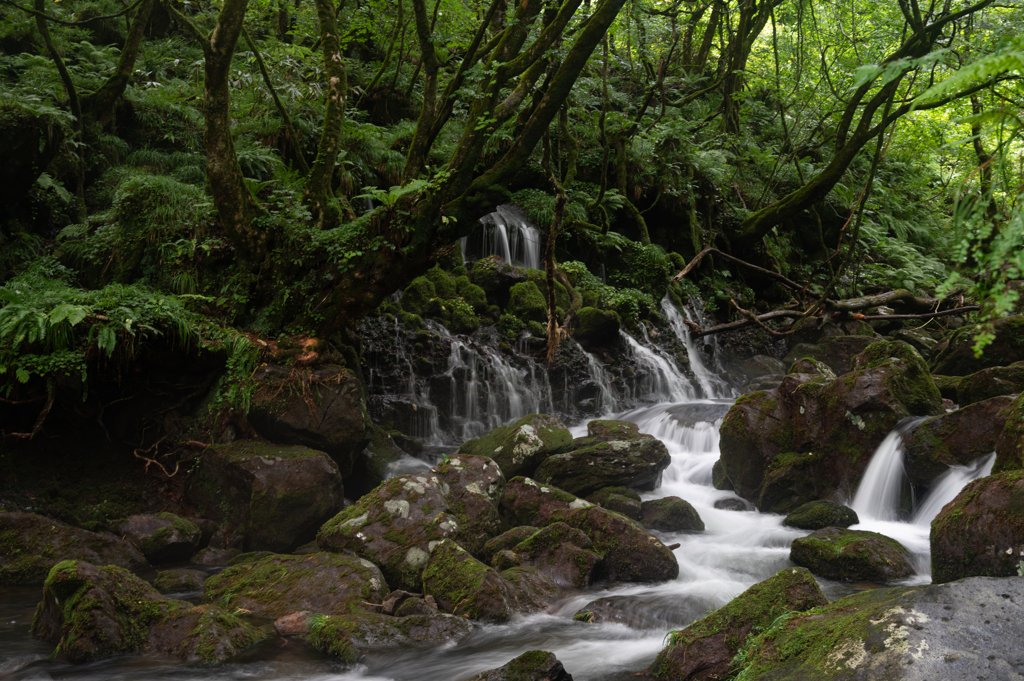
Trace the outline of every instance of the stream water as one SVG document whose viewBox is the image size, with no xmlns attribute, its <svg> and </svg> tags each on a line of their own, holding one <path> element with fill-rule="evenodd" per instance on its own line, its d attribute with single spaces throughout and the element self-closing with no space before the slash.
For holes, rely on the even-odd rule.
<svg viewBox="0 0 1024 681">
<path fill-rule="evenodd" d="M 674 495 L 691 502 L 707 525 L 703 533 L 661 534 L 666 544 L 680 543 L 674 553 L 681 568 L 677 579 L 661 584 L 600 587 L 567 596 L 548 613 L 519 618 L 509 624 L 481 626 L 468 642 L 450 647 L 371 654 L 357 667 L 346 667 L 306 648 L 300 640 L 272 639 L 229 664 L 208 668 L 186 666 L 147 656 L 127 656 L 76 667 L 47 659 L 52 646 L 32 639 L 28 632 L 39 588 L 0 588 L 0 677 L 33 681 L 48 679 L 161 679 L 185 681 L 291 679 L 307 681 L 458 681 L 499 666 L 529 649 L 553 651 L 577 681 L 623 681 L 648 665 L 664 645 L 664 636 L 724 604 L 750 586 L 789 565 L 790 542 L 808 533 L 782 526 L 783 516 L 759 513 L 731 492 L 713 489 L 710 471 L 719 456 L 718 427 L 735 397 L 687 335 L 683 313 L 666 303 L 665 311 L 688 352 L 697 385 L 692 385 L 671 358 L 627 335 L 623 339 L 644 370 L 632 397 L 648 403 L 609 416 L 631 421 L 666 444 L 673 458 L 657 489 L 644 495 L 645 500 Z M 902 520 L 898 508 L 903 483 L 901 438 L 914 424 L 908 422 L 892 433 L 879 447 L 852 502 L 862 522 L 853 529 L 869 529 L 896 538 L 913 552 L 918 572 L 908 583 L 929 582 L 928 529 L 932 517 L 968 482 L 991 472 L 992 457 L 948 471 L 910 517 Z M 523 371 L 500 371 L 498 360 L 461 342 L 453 347 L 451 374 L 463 434 L 472 435 L 550 402 L 542 380 Z M 589 624 L 573 621 L 573 614 L 595 599 L 607 599 L 626 623 Z M 822 581 L 826 596 L 835 598 L 869 586 Z M 519 401 L 480 388 L 486 381 L 508 383 L 505 395 L 518 394 Z M 608 391 L 601 400 L 611 413 L 620 401 Z M 586 434 L 585 422 L 571 428 L 575 436 Z M 722 501 L 749 510 L 726 510 Z M 599 378 L 599 362 L 590 368 Z"/>
</svg>

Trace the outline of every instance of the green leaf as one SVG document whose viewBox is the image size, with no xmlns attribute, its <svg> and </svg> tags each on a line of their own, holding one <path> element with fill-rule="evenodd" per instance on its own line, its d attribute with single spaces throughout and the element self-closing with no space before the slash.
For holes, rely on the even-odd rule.
<svg viewBox="0 0 1024 681">
<path fill-rule="evenodd" d="M 21 367 L 16 370 L 16 376 L 19 382 L 24 384 L 28 382 L 30 378 L 30 373 Z"/>
<path fill-rule="evenodd" d="M 106 352 L 108 356 L 112 355 L 116 345 L 116 331 L 110 326 L 103 326 L 99 331 L 97 337 L 97 344 L 100 349 Z"/>
</svg>

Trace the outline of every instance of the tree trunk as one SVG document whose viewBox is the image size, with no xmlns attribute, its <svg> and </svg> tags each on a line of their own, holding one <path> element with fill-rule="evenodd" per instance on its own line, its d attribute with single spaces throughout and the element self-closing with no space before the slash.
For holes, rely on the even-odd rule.
<svg viewBox="0 0 1024 681">
<path fill-rule="evenodd" d="M 116 103 L 123 94 L 132 73 L 150 15 L 155 4 L 155 0 L 144 0 L 138 9 L 131 25 L 114 72 L 97 91 L 86 97 L 83 102 L 83 107 L 102 128 L 106 128 L 113 120 Z"/>
</svg>

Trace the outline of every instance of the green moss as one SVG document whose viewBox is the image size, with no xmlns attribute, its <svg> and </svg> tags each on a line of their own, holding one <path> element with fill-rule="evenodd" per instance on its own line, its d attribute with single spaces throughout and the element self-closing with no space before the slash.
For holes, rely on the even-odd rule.
<svg viewBox="0 0 1024 681">
<path fill-rule="evenodd" d="M 352 642 L 350 633 L 354 628 L 353 623 L 345 618 L 322 614 L 315 614 L 309 620 L 310 631 L 307 640 L 313 648 L 339 659 L 346 664 L 353 664 L 358 660 L 359 654 Z"/>
<path fill-rule="evenodd" d="M 457 292 L 456 282 L 443 270 L 436 265 L 427 271 L 424 276 L 433 286 L 437 297 L 448 299 L 455 297 Z"/>
<path fill-rule="evenodd" d="M 509 314 L 526 321 L 545 322 L 547 318 L 547 307 L 544 296 L 534 282 L 527 281 L 513 285 L 510 290 L 508 305 L 506 309 Z"/>
<path fill-rule="evenodd" d="M 418 277 L 412 281 L 403 293 L 400 302 L 404 311 L 423 317 L 430 309 L 432 302 L 438 295 L 431 280 L 425 277 Z"/>
<path fill-rule="evenodd" d="M 455 279 L 457 294 L 479 314 L 487 311 L 488 303 L 485 291 L 480 287 L 470 282 L 469 278 L 465 276 L 460 276 Z"/>
</svg>

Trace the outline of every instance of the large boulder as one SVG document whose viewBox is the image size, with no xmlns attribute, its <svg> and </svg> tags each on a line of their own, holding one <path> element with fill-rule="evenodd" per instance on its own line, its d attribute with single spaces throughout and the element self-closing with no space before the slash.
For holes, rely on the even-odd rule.
<svg viewBox="0 0 1024 681">
<path fill-rule="evenodd" d="M 158 572 L 153 582 L 153 586 L 162 594 L 178 592 L 186 592 L 201 591 L 204 583 L 209 577 L 208 573 L 199 570 L 179 568 Z"/>
<path fill-rule="evenodd" d="M 98 567 L 86 562 L 69 560 L 55 565 L 45 582 L 42 601 L 37 608 L 32 625 L 32 635 L 58 645 L 56 652 L 65 655 L 71 662 L 80 663 L 121 654 L 147 651 L 176 657 L 188 662 L 214 662 L 224 660 L 267 637 L 266 633 L 213 606 L 196 606 L 160 595 L 152 586 L 123 569 L 115 566 Z"/>
<path fill-rule="evenodd" d="M 781 619 L 750 640 L 730 672 L 742 679 L 798 679 L 808 681 L 932 681 L 940 679 L 1015 679 L 1024 665 L 1024 583 L 1022 579 L 972 578 L 948 584 L 921 585 L 868 590 L 837 600 L 822 608 Z"/>
<path fill-rule="evenodd" d="M 473 624 L 466 618 L 443 613 L 432 609 L 428 612 L 402 616 L 390 616 L 385 614 L 364 612 L 342 615 L 313 614 L 307 618 L 303 628 L 308 628 L 307 640 L 313 648 L 350 664 L 355 663 L 363 652 L 393 649 L 432 648 L 456 644 L 469 638 L 474 630 Z"/>
<path fill-rule="evenodd" d="M 643 502 L 641 511 L 643 525 L 648 529 L 665 532 L 702 531 L 706 528 L 704 523 L 697 512 L 690 503 L 678 497 L 670 496 L 655 500 Z"/>
<path fill-rule="evenodd" d="M 149 565 L 142 553 L 129 542 L 112 535 L 100 534 L 69 526 L 46 517 L 29 513 L 0 513 L 0 585 L 25 584 L 43 584 L 53 566 L 64 560 L 81 560 L 96 564 L 113 565 L 132 571 L 145 570 Z"/>
<path fill-rule="evenodd" d="M 274 365 L 259 367 L 253 376 L 258 386 L 247 418 L 254 429 L 269 441 L 280 444 L 299 445 L 327 453 L 335 460 L 343 477 L 351 475 L 357 459 L 371 441 L 372 425 L 362 388 L 356 375 L 348 369 L 336 366 L 327 366 L 314 369 L 295 369 Z"/>
<path fill-rule="evenodd" d="M 188 477 L 185 489 L 186 499 L 201 510 L 205 516 L 223 521 L 229 528 L 244 535 L 243 547 L 248 551 L 261 550 L 288 552 L 313 539 L 319 527 L 343 507 L 344 495 L 342 479 L 335 461 L 324 453 L 298 445 L 284 446 L 252 441 L 238 441 L 230 444 L 209 447 L 202 452 L 197 466 Z"/>
<path fill-rule="evenodd" d="M 497 504 L 504 491 L 505 483 L 497 464 L 485 457 L 457 453 L 428 472 L 408 474 L 390 479 L 324 524 L 317 536 L 318 545 L 325 550 L 335 552 L 350 551 L 379 565 L 390 585 L 415 592 L 420 586 L 420 575 L 430 554 L 430 545 L 447 538 L 453 539 L 472 553 L 480 553 L 489 538 L 500 533 L 503 528 Z"/>
<path fill-rule="evenodd" d="M 1014 395 L 1024 392 L 1024 362 L 1017 362 L 1009 366 L 991 367 L 961 378 L 956 385 L 956 401 L 962 407 L 997 396 Z"/>
<path fill-rule="evenodd" d="M 586 500 L 610 510 L 621 514 L 638 521 L 642 519 L 641 499 L 637 491 L 624 487 L 606 487 L 586 496 Z"/>
<path fill-rule="evenodd" d="M 806 503 L 789 513 L 783 521 L 783 525 L 808 530 L 818 530 L 828 527 L 846 528 L 860 522 L 855 510 L 832 501 L 820 500 Z"/>
<path fill-rule="evenodd" d="M 927 487 L 951 465 L 967 465 L 979 457 L 987 455 L 995 450 L 997 440 L 1004 427 L 1012 398 L 1003 395 L 978 402 L 949 413 L 927 419 L 918 425 L 903 441 L 905 470 L 911 483 L 920 487 Z"/>
<path fill-rule="evenodd" d="M 480 287 L 489 297 L 493 297 L 502 307 L 507 303 L 510 289 L 516 284 L 526 281 L 526 276 L 524 271 L 505 262 L 500 256 L 492 255 L 479 260 L 474 264 L 469 276 L 472 283 Z"/>
<path fill-rule="evenodd" d="M 480 553 L 480 558 L 484 563 L 493 564 L 492 560 L 496 554 L 503 551 L 512 549 L 517 545 L 535 534 L 540 529 L 532 526 L 517 526 L 487 541 L 483 549 Z"/>
<path fill-rule="evenodd" d="M 514 285 L 509 289 L 509 299 L 506 308 L 507 312 L 526 322 L 546 322 L 548 313 L 546 299 L 538 286 L 532 281 L 525 281 Z"/>
<path fill-rule="evenodd" d="M 922 358 L 910 345 L 893 341 L 877 341 L 853 359 L 853 370 L 830 381 L 819 375 L 788 374 L 777 389 L 743 395 L 732 407 L 721 424 L 721 460 L 723 472 L 740 496 L 754 503 L 761 511 L 787 512 L 808 501 L 852 493 L 863 474 L 876 447 L 901 420 L 911 415 L 926 416 L 945 413 L 938 391 Z"/>
<path fill-rule="evenodd" d="M 499 568 L 522 567 L 532 567 L 549 578 L 557 585 L 567 587 L 586 588 L 591 582 L 596 568 L 603 558 L 592 550 L 593 543 L 582 531 L 558 521 L 531 534 L 515 545 L 495 552 L 492 564 Z"/>
<path fill-rule="evenodd" d="M 486 435 L 466 441 L 458 450 L 459 454 L 477 455 L 491 458 L 496 462 L 507 479 L 520 475 L 530 476 L 545 459 L 552 455 L 568 451 L 573 447 L 573 436 L 558 418 L 542 414 L 531 414 L 521 418 L 511 425 L 497 427 Z"/>
<path fill-rule="evenodd" d="M 930 540 L 933 583 L 941 583 L 972 576 L 1009 576 L 1018 574 L 1018 564 L 1024 560 L 1024 469 L 985 477 L 968 484 L 953 501 L 946 505 L 932 522 Z"/>
<path fill-rule="evenodd" d="M 852 358 L 861 353 L 878 339 L 869 336 L 855 336 L 836 335 L 823 338 L 816 344 L 797 343 L 782 361 L 787 369 L 795 362 L 807 358 L 815 359 L 825 364 L 837 375 L 845 374 L 850 370 Z"/>
<path fill-rule="evenodd" d="M 828 527 L 816 531 L 806 537 L 794 539 L 791 546 L 790 560 L 819 576 L 834 580 L 887 582 L 909 577 L 915 573 L 907 549 L 895 540 L 874 532 Z"/>
<path fill-rule="evenodd" d="M 229 567 L 205 581 L 203 592 L 203 602 L 233 608 L 241 608 L 256 616 L 275 619 L 296 611 L 306 611 L 328 614 L 345 614 L 363 608 L 363 603 L 380 603 L 390 590 L 380 570 L 367 560 L 351 555 L 322 553 L 307 555 L 269 555 L 259 559 Z"/>
<path fill-rule="evenodd" d="M 799 568 L 787 568 L 766 580 L 754 585 L 725 605 L 683 629 L 668 634 L 669 644 L 643 673 L 645 677 L 667 679 L 674 681 L 708 681 L 727 677 L 732 670 L 732 661 L 751 635 L 769 627 L 781 616 L 827 605 L 827 600 L 813 577 L 807 570 Z"/>
<path fill-rule="evenodd" d="M 116 532 L 139 548 L 150 563 L 156 564 L 187 561 L 199 548 L 202 532 L 193 522 L 168 512 L 164 512 L 154 515 L 133 515 L 115 526 Z"/>
<path fill-rule="evenodd" d="M 995 473 L 1024 469 L 1024 392 L 1005 409 L 1006 421 L 996 443 L 995 449 L 997 456 L 993 469 Z"/>
<path fill-rule="evenodd" d="M 994 321 L 993 325 L 994 337 L 991 344 L 987 346 L 981 356 L 975 356 L 974 347 L 974 337 L 978 332 L 978 328 L 973 325 L 965 326 L 957 330 L 935 348 L 932 368 L 936 374 L 951 376 L 966 376 L 990 367 L 1003 366 L 1024 360 L 1024 315 L 1019 314 Z"/>
<path fill-rule="evenodd" d="M 592 307 L 584 307 L 577 312 L 576 318 L 577 322 L 572 336 L 586 351 L 598 347 L 604 347 L 618 343 L 620 323 L 618 316 L 614 311 L 597 309 Z"/>
<path fill-rule="evenodd" d="M 572 681 L 573 677 L 565 670 L 562 664 L 552 653 L 544 651 L 529 651 L 515 658 L 502 667 L 483 672 L 470 678 L 468 681 Z"/>
</svg>

